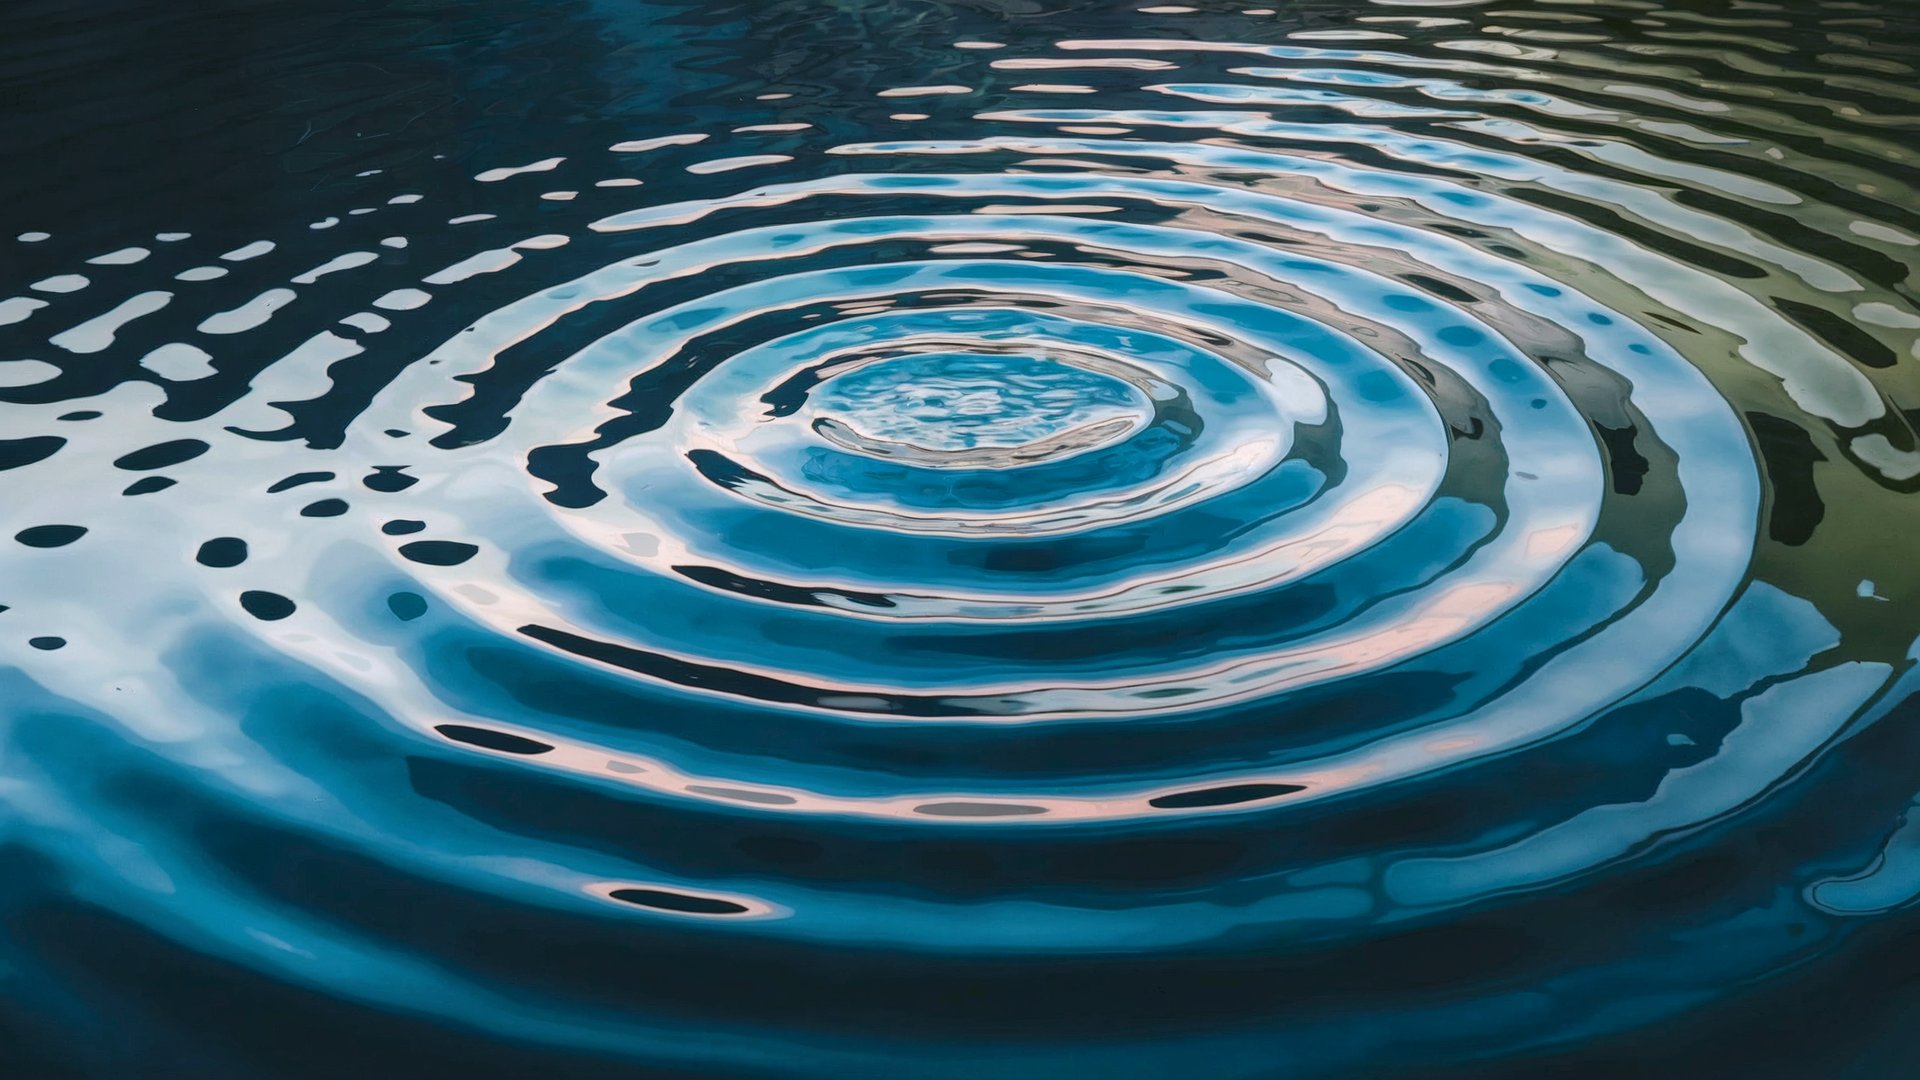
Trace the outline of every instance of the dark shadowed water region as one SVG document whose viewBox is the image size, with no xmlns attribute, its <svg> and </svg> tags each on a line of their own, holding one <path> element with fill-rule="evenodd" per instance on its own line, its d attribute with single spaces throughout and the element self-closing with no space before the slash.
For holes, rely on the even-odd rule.
<svg viewBox="0 0 1920 1080">
<path fill-rule="evenodd" d="M 10 0 L 0 20 L 0 1076 L 1064 1079 L 1920 1076 L 1920 497 L 1920 8 L 1894 0 L 1343 0 L 1129 3 L 1100 0 L 196 0 Z"/>
</svg>

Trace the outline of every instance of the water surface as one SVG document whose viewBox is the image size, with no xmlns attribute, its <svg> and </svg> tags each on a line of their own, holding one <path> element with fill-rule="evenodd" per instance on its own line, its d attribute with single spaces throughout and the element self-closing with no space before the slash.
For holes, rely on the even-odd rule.
<svg viewBox="0 0 1920 1080">
<path fill-rule="evenodd" d="M 6 15 L 0 399 L 0 1061 L 18 1076 L 1304 1077 L 1913 1075 L 1920 888 L 1920 571 L 1920 381 L 1920 23 L 1905 5 L 1610 2 L 853 2 L 69 4 L 18 0 Z"/>
</svg>

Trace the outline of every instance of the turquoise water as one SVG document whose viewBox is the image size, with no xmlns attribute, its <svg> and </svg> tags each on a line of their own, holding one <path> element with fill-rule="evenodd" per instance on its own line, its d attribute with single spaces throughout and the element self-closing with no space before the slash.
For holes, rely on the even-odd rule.
<svg viewBox="0 0 1920 1080">
<path fill-rule="evenodd" d="M 958 3 L 286 3 L 185 9 L 127 2 L 88 13 L 28 0 L 7 16 L 0 328 L 0 1064 L 20 1076 L 1116 1077 L 1911 1076 L 1920 877 L 1919 573 L 1920 405 L 1920 21 L 1894 3 Z"/>
</svg>

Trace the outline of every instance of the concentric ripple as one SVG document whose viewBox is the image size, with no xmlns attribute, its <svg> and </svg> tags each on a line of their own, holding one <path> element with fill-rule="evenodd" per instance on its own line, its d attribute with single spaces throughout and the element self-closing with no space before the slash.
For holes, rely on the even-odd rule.
<svg viewBox="0 0 1920 1080">
<path fill-rule="evenodd" d="M 5 842 L 76 904 L 269 984 L 484 1032 L 537 1054 L 718 1076 L 1165 1076 L 1196 1061 L 1221 1077 L 1389 1075 L 1500 1065 L 1690 1019 L 1897 922 L 1920 894 L 1912 826 L 1920 581 L 1902 544 L 1918 527 L 1920 157 L 1910 18 L 1575 3 L 1529 11 L 1406 2 L 1294 13 L 1181 6 L 1014 17 L 1003 42 L 958 17 L 893 27 L 938 64 L 773 77 L 692 102 L 676 121 L 597 126 L 514 156 L 343 177 L 316 220 L 263 239 L 126 212 L 105 254 L 22 232 L 0 376 L 7 555 L 0 597 Z"/>
</svg>

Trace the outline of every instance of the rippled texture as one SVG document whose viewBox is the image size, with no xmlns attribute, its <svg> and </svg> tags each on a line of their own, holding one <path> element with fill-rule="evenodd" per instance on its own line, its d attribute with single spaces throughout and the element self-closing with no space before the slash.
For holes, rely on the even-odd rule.
<svg viewBox="0 0 1920 1080">
<path fill-rule="evenodd" d="M 919 1077 L 1913 1075 L 1920 895 L 1919 490 L 1920 22 L 1899 4 L 1319 2 L 1264 8 L 1013 0 L 961 3 L 117 5 L 89 14 L 24 0 L 7 17 L 7 253 L 0 309 L 0 1059 L 17 1075 L 311 1075 Z"/>
</svg>

